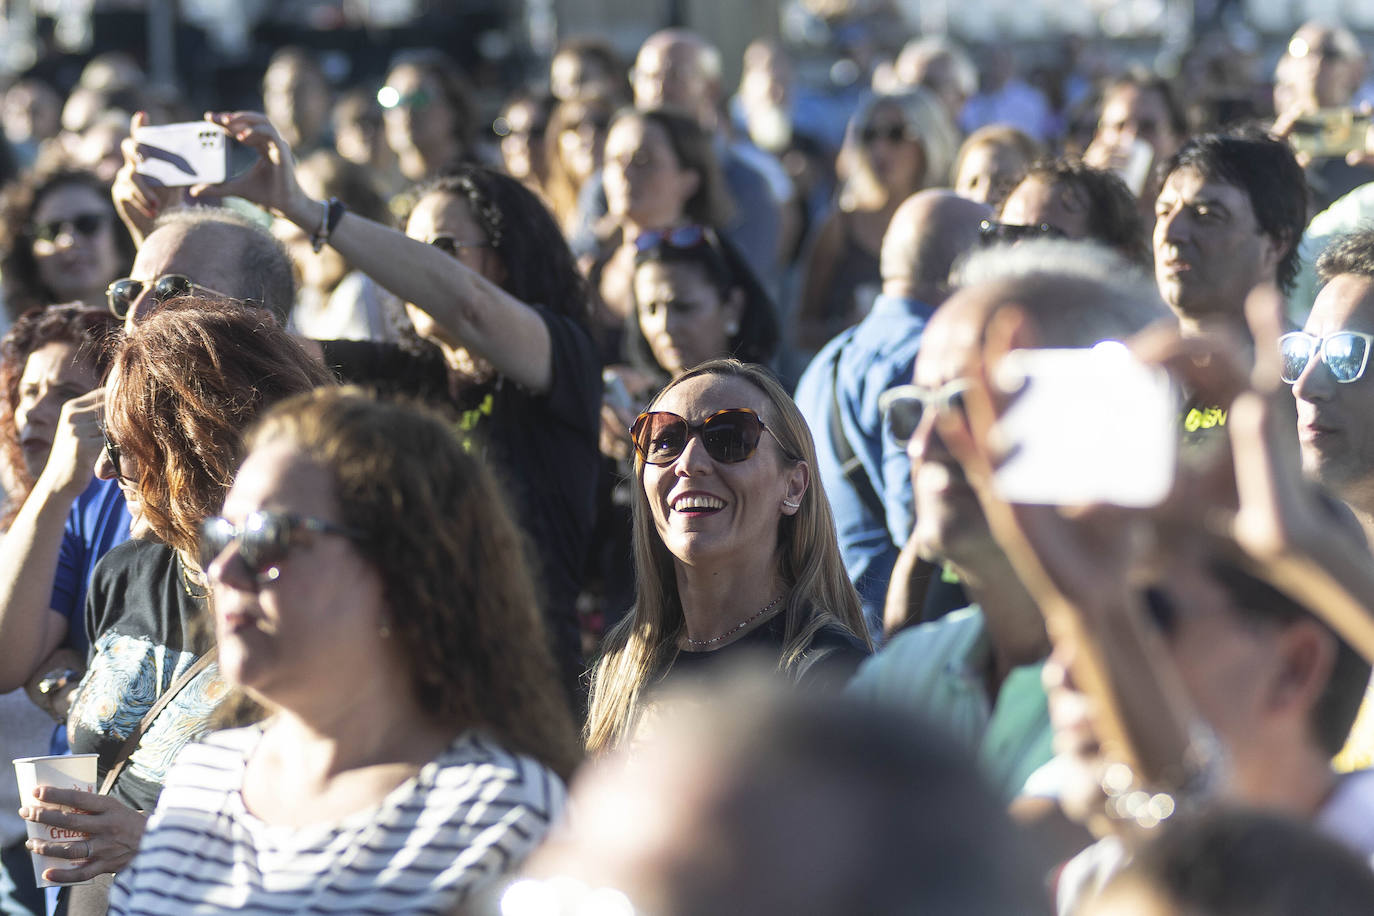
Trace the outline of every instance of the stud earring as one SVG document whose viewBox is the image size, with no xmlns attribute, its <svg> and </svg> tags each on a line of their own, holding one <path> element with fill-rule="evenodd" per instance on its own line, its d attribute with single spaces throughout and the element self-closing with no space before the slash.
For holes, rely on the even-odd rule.
<svg viewBox="0 0 1374 916">
<path fill-rule="evenodd" d="M 739 323 L 732 321 L 725 325 L 725 330 L 728 336 L 735 336 L 739 331 Z"/>
</svg>

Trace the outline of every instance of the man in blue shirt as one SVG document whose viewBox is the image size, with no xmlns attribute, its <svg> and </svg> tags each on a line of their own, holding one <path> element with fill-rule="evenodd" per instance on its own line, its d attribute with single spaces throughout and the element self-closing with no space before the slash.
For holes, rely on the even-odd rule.
<svg viewBox="0 0 1374 916">
<path fill-rule="evenodd" d="M 820 351 L 800 379 L 795 397 L 816 439 L 819 475 L 833 506 L 840 546 L 849 575 L 858 589 L 872 634 L 881 637 L 884 595 L 900 546 L 906 542 L 914 519 L 909 459 L 885 427 L 877 403 L 886 389 L 909 382 L 925 324 L 950 291 L 947 281 L 953 261 L 976 243 L 980 222 L 992 214 L 988 208 L 944 190 L 926 190 L 913 195 L 896 210 L 885 236 L 881 253 L 882 292 L 869 315 L 858 325 L 841 333 Z"/>
</svg>

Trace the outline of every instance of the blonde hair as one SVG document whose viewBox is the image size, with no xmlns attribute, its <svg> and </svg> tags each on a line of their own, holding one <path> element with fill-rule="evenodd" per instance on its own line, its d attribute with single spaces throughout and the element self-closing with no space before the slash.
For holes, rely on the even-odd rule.
<svg viewBox="0 0 1374 916">
<path fill-rule="evenodd" d="M 593 672 L 586 736 L 588 753 L 599 753 L 621 744 L 631 735 L 649 678 L 671 665 L 685 621 L 676 585 L 674 559 L 658 536 L 643 485 L 644 462 L 636 455 L 635 473 L 640 485 L 633 488 L 633 544 L 637 578 L 635 610 L 610 631 Z M 785 673 L 794 667 L 818 631 L 828 625 L 840 625 L 867 643 L 859 600 L 842 564 L 831 509 L 818 476 L 813 473 L 797 514 L 779 519 L 779 574 L 788 592 L 784 609 L 784 645 L 778 668 Z M 817 465 L 814 444 L 808 427 L 797 406 L 765 367 L 729 359 L 710 360 L 674 379 L 654 398 L 654 404 L 684 380 L 705 375 L 739 378 L 759 388 L 770 403 L 764 419 L 787 453 L 814 469 Z"/>
<path fill-rule="evenodd" d="M 846 210 L 858 209 L 863 202 L 888 201 L 896 194 L 900 200 L 919 190 L 947 186 L 960 142 L 957 128 L 938 99 L 929 91 L 919 86 L 897 93 L 875 95 L 861 105 L 848 122 L 840 155 L 843 182 L 839 192 L 840 206 Z M 873 173 L 862 140 L 862 131 L 879 109 L 892 107 L 900 112 L 911 139 L 920 144 L 925 162 L 924 170 L 913 189 L 885 188 Z"/>
</svg>

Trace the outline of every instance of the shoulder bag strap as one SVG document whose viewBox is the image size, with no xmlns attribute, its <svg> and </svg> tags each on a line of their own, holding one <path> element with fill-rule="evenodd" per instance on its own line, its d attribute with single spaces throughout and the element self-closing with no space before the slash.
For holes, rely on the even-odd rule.
<svg viewBox="0 0 1374 916">
<path fill-rule="evenodd" d="M 99 790 L 99 794 L 107 796 L 153 721 L 187 684 L 217 659 L 217 650 L 213 649 L 203 655 L 189 668 L 182 673 L 161 695 L 143 716 L 135 728 L 126 738 L 115 756 Z"/>
<path fill-rule="evenodd" d="M 841 416 L 841 405 L 838 398 L 838 368 L 844 349 L 841 345 L 837 350 L 831 366 L 831 411 L 829 419 L 829 430 L 835 455 L 841 465 L 842 475 L 854 488 L 861 501 L 872 515 L 885 525 L 886 513 L 884 504 L 844 431 Z"/>
</svg>

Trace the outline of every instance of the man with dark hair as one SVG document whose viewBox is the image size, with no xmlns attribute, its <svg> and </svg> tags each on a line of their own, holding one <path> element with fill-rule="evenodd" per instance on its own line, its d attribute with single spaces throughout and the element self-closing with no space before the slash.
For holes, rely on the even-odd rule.
<svg viewBox="0 0 1374 916">
<path fill-rule="evenodd" d="M 1004 201 L 999 214 L 1000 223 L 987 229 L 995 237 L 1007 242 L 1041 235 L 1099 242 L 1113 249 L 1128 261 L 1144 269 L 1149 263 L 1149 249 L 1135 197 L 1115 173 L 1089 166 L 1074 158 L 1064 157 L 1035 163 Z"/>
<path fill-rule="evenodd" d="M 1292 384 L 1297 405 L 1298 433 L 1305 472 L 1347 503 L 1363 524 L 1367 538 L 1374 538 L 1374 378 L 1367 375 L 1369 355 L 1374 336 L 1374 228 L 1339 237 L 1318 259 L 1317 272 L 1323 284 L 1303 331 L 1285 335 L 1281 340 L 1283 378 Z"/>
<path fill-rule="evenodd" d="M 1136 140 L 1142 140 L 1150 146 L 1154 162 L 1164 162 L 1174 155 L 1189 133 L 1186 114 L 1171 85 L 1166 79 L 1149 71 L 1133 70 L 1110 81 L 1103 90 L 1101 108 L 1093 142 L 1085 156 L 1092 164 L 1104 167 L 1106 163 L 1120 160 Z M 1102 156 L 1101 161 L 1096 161 L 1093 156 Z"/>
<path fill-rule="evenodd" d="M 1287 143 L 1258 132 L 1204 135 L 1190 140 L 1164 167 L 1165 180 L 1155 205 L 1154 250 L 1156 279 L 1162 298 L 1177 313 L 1185 334 L 1212 328 L 1225 328 L 1250 339 L 1244 315 L 1245 298 L 1256 285 L 1273 284 L 1286 293 L 1291 288 L 1298 269 L 1297 246 L 1307 219 L 1307 193 L 1303 173 Z"/>
</svg>

